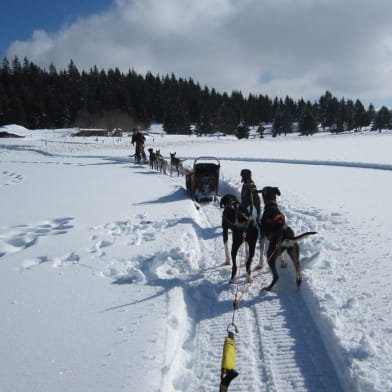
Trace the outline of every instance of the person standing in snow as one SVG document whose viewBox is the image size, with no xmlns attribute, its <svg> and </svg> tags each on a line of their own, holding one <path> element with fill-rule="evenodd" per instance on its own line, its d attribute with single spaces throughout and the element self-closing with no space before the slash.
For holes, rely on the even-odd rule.
<svg viewBox="0 0 392 392">
<path fill-rule="evenodd" d="M 131 143 L 133 146 L 136 142 L 135 151 L 135 156 L 137 161 L 140 161 L 143 156 L 144 161 L 147 161 L 146 156 L 144 148 L 145 138 L 145 137 L 139 130 L 135 129 L 134 128 Z"/>
<path fill-rule="evenodd" d="M 261 214 L 261 205 L 260 198 L 257 192 L 257 188 L 251 177 L 251 171 L 248 169 L 242 169 L 240 174 L 242 179 L 241 181 L 243 184 L 241 191 L 241 206 L 247 209 L 252 216 L 253 210 L 253 206 L 256 211 L 256 221 L 259 222 Z"/>
</svg>

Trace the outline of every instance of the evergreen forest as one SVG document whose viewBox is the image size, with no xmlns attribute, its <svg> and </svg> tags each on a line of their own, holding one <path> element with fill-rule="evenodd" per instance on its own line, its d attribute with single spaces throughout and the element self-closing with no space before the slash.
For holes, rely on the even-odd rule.
<svg viewBox="0 0 392 392">
<path fill-rule="evenodd" d="M 17 124 L 31 129 L 48 128 L 65 128 L 69 127 L 130 130 L 134 128 L 146 129 L 153 123 L 162 123 L 166 133 L 189 134 L 193 132 L 202 135 L 213 133 L 233 134 L 240 138 L 248 138 L 250 126 L 256 127 L 261 137 L 267 124 L 272 124 L 273 136 L 290 133 L 296 130 L 305 135 L 310 135 L 321 129 L 338 133 L 353 130 L 359 130 L 371 126 L 372 130 L 392 129 L 392 113 L 385 105 L 376 110 L 371 103 L 366 109 L 359 99 L 355 100 L 334 97 L 330 91 L 326 91 L 319 99 L 312 102 L 301 99 L 295 101 L 289 97 L 281 98 L 250 94 L 246 97 L 239 91 L 219 93 L 214 88 L 203 86 L 191 79 L 177 78 L 174 74 L 162 76 L 149 73 L 142 75 L 131 69 L 126 73 L 122 72 L 117 68 L 106 70 L 99 69 L 95 66 L 88 71 L 78 69 L 72 60 L 66 69 L 58 70 L 51 64 L 48 69 L 41 68 L 26 58 L 21 62 L 16 56 L 13 60 L 3 59 L 0 70 L 0 125 Z"/>
</svg>

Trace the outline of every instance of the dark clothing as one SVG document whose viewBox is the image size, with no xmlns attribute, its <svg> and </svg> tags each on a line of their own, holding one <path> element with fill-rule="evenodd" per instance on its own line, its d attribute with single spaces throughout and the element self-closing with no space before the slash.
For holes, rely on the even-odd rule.
<svg viewBox="0 0 392 392">
<path fill-rule="evenodd" d="M 131 144 L 134 145 L 136 142 L 135 151 L 135 158 L 138 163 L 139 161 L 140 163 L 142 156 L 145 161 L 146 159 L 146 155 L 144 150 L 145 136 L 140 132 L 138 131 L 132 134 Z"/>
<path fill-rule="evenodd" d="M 138 132 L 137 132 L 132 135 L 131 144 L 133 145 L 134 143 L 139 144 L 144 144 L 145 142 L 145 137 L 142 133 Z"/>
<path fill-rule="evenodd" d="M 257 213 L 257 220 L 259 220 L 261 211 L 261 205 L 260 198 L 257 192 L 257 188 L 252 180 L 245 180 L 242 187 L 241 194 L 241 207 L 242 207 L 248 210 L 251 215 L 254 206 Z"/>
</svg>

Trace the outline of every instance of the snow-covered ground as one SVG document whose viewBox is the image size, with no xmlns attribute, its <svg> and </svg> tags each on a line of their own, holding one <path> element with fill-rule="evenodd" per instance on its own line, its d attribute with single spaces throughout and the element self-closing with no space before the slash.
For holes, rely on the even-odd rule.
<svg viewBox="0 0 392 392">
<path fill-rule="evenodd" d="M 235 285 L 229 285 L 230 267 L 224 265 L 224 253 L 221 232 L 221 211 L 217 202 L 204 205 L 198 210 L 185 191 L 185 177 L 164 175 L 149 169 L 148 165 L 136 165 L 128 155 L 133 151 L 128 138 L 71 138 L 69 130 L 27 130 L 15 125 L 0 129 L 27 137 L 0 140 L 0 184 L 1 206 L 0 237 L 0 388 L 2 392 L 134 391 L 151 392 L 210 392 L 219 390 L 222 349 L 227 326 L 232 320 Z M 282 194 L 278 201 L 287 221 L 297 234 L 311 229 L 319 233 L 300 244 L 304 279 L 300 290 L 296 291 L 292 266 L 279 270 L 281 278 L 272 293 L 260 290 L 272 278 L 267 267 L 249 288 L 242 282 L 239 291 L 247 290 L 235 315 L 237 348 L 237 369 L 240 374 L 231 384 L 230 391 L 281 392 L 355 391 L 388 392 L 392 391 L 392 268 L 391 259 L 392 133 L 384 132 L 339 135 L 321 134 L 310 137 L 291 136 L 237 141 L 232 137 L 149 136 L 146 145 L 160 150 L 167 157 L 175 151 L 188 167 L 198 156 L 216 156 L 221 162 L 220 194 L 240 192 L 240 169 L 250 168 L 258 188 L 268 185 L 279 186 Z"/>
</svg>

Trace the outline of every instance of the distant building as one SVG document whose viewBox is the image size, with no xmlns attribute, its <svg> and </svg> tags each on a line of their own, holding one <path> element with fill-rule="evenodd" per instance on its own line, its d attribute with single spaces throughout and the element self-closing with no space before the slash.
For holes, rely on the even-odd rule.
<svg viewBox="0 0 392 392">
<path fill-rule="evenodd" d="M 122 129 L 116 128 L 112 130 L 100 129 L 78 129 L 80 130 L 72 135 L 72 136 L 91 137 L 101 136 L 102 137 L 122 137 L 123 133 Z"/>
</svg>

